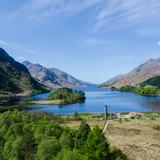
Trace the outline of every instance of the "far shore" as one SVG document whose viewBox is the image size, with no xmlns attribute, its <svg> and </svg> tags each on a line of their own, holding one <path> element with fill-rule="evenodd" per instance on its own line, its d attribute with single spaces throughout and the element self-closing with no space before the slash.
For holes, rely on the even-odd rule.
<svg viewBox="0 0 160 160">
<path fill-rule="evenodd" d="M 50 100 L 40 101 L 36 100 L 38 101 L 34 100 L 33 101 L 29 101 L 29 103 L 33 104 L 46 105 L 58 105 L 63 104 L 63 100 Z"/>
</svg>

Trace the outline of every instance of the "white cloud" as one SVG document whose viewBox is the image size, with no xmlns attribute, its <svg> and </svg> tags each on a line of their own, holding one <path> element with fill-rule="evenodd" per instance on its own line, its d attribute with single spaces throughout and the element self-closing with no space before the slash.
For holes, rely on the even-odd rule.
<svg viewBox="0 0 160 160">
<path fill-rule="evenodd" d="M 130 26 L 134 26 L 134 31 L 136 25 L 136 29 L 141 28 L 146 28 L 150 30 L 151 26 L 147 27 L 152 24 L 157 24 L 159 25 L 152 25 L 159 28 L 160 22 L 159 24 L 160 19 L 160 0 L 28 0 L 24 5 L 17 9 L 14 13 L 12 12 L 9 17 L 16 18 L 21 18 L 27 20 L 27 19 L 31 20 L 36 23 L 37 22 L 45 22 L 48 20 L 54 21 L 53 17 L 54 18 L 62 19 L 68 17 L 78 14 L 87 10 L 89 11 L 88 18 L 89 16 L 89 22 L 92 22 L 89 27 L 93 26 L 94 30 L 97 31 L 104 29 L 107 30 L 107 28 L 112 29 L 119 29 L 124 28 Z M 152 34 L 142 30 L 138 32 L 142 35 Z M 92 11 L 89 9 L 93 9 Z"/>
<path fill-rule="evenodd" d="M 104 4 L 98 13 L 97 12 L 96 21 L 97 29 L 107 26 L 110 27 L 110 25 L 115 25 L 119 24 L 121 25 L 116 26 L 120 28 L 129 25 L 141 24 L 145 22 L 152 23 L 150 22 L 160 20 L 159 13 L 160 15 L 160 1 L 158 0 L 149 0 L 151 1 L 145 0 L 109 0 L 111 1 L 107 1 L 105 5 Z"/>
<path fill-rule="evenodd" d="M 101 2 L 101 0 L 75 0 L 77 1 L 69 0 L 31 0 L 28 2 L 20 8 L 15 11 L 17 12 L 11 13 L 10 17 L 17 17 L 22 16 L 22 15 L 27 17 L 30 19 L 37 21 L 43 21 L 48 20 L 48 19 L 58 15 L 69 16 L 75 14 L 76 14 Z"/>
</svg>

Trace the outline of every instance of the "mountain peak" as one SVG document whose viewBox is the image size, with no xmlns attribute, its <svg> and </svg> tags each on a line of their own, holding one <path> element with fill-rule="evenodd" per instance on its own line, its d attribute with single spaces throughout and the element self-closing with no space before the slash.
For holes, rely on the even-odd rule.
<svg viewBox="0 0 160 160">
<path fill-rule="evenodd" d="M 26 65 L 32 64 L 30 61 L 27 60 L 22 63 Z"/>
<path fill-rule="evenodd" d="M 51 88 L 60 87 L 81 87 L 86 85 L 82 83 L 78 80 L 72 76 L 56 68 L 47 68 L 39 64 L 34 64 L 28 61 L 23 62 L 23 63 L 28 69 L 33 77 L 37 79 L 42 83 Z"/>
<path fill-rule="evenodd" d="M 152 58 L 148 60 L 145 63 L 141 64 L 132 70 L 128 73 L 124 75 L 117 80 L 113 83 L 110 85 L 117 87 L 117 88 L 127 85 L 135 85 L 137 84 L 145 81 L 156 76 L 159 76 L 160 74 L 160 58 Z M 112 82 L 112 79 L 108 81 L 108 82 Z"/>
</svg>

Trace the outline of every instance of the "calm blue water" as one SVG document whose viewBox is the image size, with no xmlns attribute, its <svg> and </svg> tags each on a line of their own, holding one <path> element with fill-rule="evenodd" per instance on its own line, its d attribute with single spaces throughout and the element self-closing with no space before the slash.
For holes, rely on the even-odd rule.
<svg viewBox="0 0 160 160">
<path fill-rule="evenodd" d="M 64 106 L 52 105 L 31 105 L 34 109 L 31 111 L 46 111 L 51 113 L 60 114 L 71 114 L 75 112 L 84 113 L 102 113 L 104 110 L 104 106 L 106 103 L 109 107 L 109 111 L 112 112 L 129 112 L 134 111 L 138 112 L 149 111 L 160 111 L 160 97 L 149 97 L 137 95 L 131 93 L 127 93 L 114 91 L 108 90 L 110 89 L 97 88 L 94 86 L 91 87 L 79 88 L 78 87 L 79 90 L 83 90 L 85 93 L 87 98 L 85 102 L 85 103 L 80 104 L 62 105 Z M 40 94 L 33 97 L 41 100 L 46 99 L 48 94 Z"/>
</svg>

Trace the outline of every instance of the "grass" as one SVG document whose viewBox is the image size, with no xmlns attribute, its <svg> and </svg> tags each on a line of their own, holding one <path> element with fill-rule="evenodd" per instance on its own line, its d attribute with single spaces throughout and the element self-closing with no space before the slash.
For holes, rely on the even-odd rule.
<svg viewBox="0 0 160 160">
<path fill-rule="evenodd" d="M 110 121 L 108 128 L 106 131 L 105 135 L 107 138 L 112 147 L 115 147 L 120 149 L 132 160 L 142 159 L 149 160 L 158 160 L 159 158 L 160 144 L 160 112 L 149 112 L 147 113 L 143 113 L 135 115 L 134 118 L 132 118 L 122 119 L 121 123 L 117 120 Z"/>
<path fill-rule="evenodd" d="M 77 114 L 79 115 L 75 117 L 74 113 L 73 115 L 58 115 L 62 118 L 64 123 L 62 124 L 64 125 L 74 129 L 78 129 L 82 121 L 83 120 L 84 120 L 89 124 L 91 128 L 98 126 L 99 126 L 102 130 L 105 124 L 104 115 L 105 114 L 96 114 L 84 113 L 80 113 L 82 114 Z"/>
<path fill-rule="evenodd" d="M 63 104 L 63 100 L 50 100 L 40 101 L 32 100 L 34 101 L 29 101 L 30 104 L 34 104 L 45 105 L 56 105 Z"/>
</svg>

